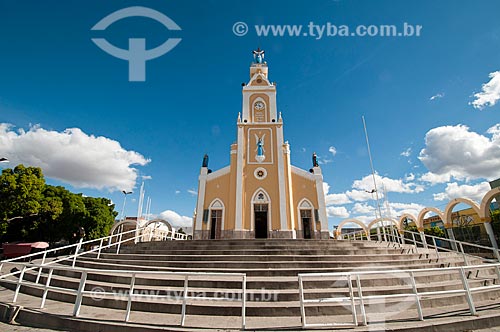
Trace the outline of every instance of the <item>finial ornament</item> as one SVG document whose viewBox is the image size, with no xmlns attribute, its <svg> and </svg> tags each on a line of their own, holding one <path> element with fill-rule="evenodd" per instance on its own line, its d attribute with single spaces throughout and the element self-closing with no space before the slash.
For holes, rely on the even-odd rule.
<svg viewBox="0 0 500 332">
<path fill-rule="evenodd" d="M 207 154 L 205 154 L 203 158 L 202 167 L 208 167 L 208 164 L 209 158 Z"/>
<path fill-rule="evenodd" d="M 257 50 L 253 50 L 254 62 L 260 64 L 264 63 L 264 57 L 265 51 L 260 49 L 260 47 L 259 46 Z"/>
<path fill-rule="evenodd" d="M 315 152 L 314 152 L 312 156 L 313 167 L 319 167 L 318 161 L 317 160 L 317 156 Z"/>
</svg>

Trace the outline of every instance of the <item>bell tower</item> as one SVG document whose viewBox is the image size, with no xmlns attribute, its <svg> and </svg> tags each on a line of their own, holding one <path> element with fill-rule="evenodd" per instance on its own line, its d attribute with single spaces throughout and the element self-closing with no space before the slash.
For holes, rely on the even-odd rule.
<svg viewBox="0 0 500 332">
<path fill-rule="evenodd" d="M 276 95 L 276 85 L 269 81 L 267 64 L 264 58 L 266 53 L 259 48 L 253 51 L 253 61 L 250 67 L 250 80 L 242 89 L 242 116 L 238 118 L 238 127 L 237 193 L 242 192 L 241 201 L 239 198 L 236 205 L 236 214 L 241 216 L 241 229 L 252 229 L 257 233 L 264 234 L 263 227 L 270 237 L 274 233 L 288 230 L 289 211 L 287 209 L 287 189 L 285 175 L 286 169 L 284 152 L 289 151 L 288 145 L 283 142 L 283 121 L 277 110 Z M 258 199 L 259 189 L 267 200 L 261 204 Z M 267 211 L 267 221 L 265 215 Z"/>
<path fill-rule="evenodd" d="M 250 66 L 248 82 L 242 85 L 242 108 L 237 118 L 237 141 L 231 145 L 230 165 L 214 172 L 208 171 L 208 157 L 204 158 L 199 177 L 198 201 L 194 219 L 194 239 L 219 238 L 328 238 L 328 226 L 326 213 L 321 171 L 317 162 L 309 172 L 290 165 L 290 148 L 288 142 L 284 142 L 283 120 L 277 108 L 276 95 L 276 84 L 271 82 L 268 75 L 268 66 L 265 60 L 265 52 L 259 48 L 253 51 L 253 60 Z"/>
</svg>

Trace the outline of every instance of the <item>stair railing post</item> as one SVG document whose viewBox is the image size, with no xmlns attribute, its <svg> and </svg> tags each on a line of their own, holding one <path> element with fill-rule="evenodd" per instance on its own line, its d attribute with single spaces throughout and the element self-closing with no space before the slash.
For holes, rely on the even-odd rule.
<svg viewBox="0 0 500 332">
<path fill-rule="evenodd" d="M 83 242 L 83 238 L 81 238 L 76 247 L 74 256 L 73 257 L 72 268 L 74 268 L 76 263 L 76 259 L 81 248 L 82 242 Z"/>
</svg>

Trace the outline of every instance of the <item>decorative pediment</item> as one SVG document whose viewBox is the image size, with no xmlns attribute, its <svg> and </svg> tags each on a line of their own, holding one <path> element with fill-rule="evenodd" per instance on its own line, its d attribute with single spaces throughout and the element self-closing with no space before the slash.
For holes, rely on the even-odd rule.
<svg viewBox="0 0 500 332">
<path fill-rule="evenodd" d="M 260 188 L 254 193 L 253 198 L 253 200 L 251 200 L 255 203 L 267 203 L 270 201 L 269 197 L 267 193 L 264 189 Z"/>
<path fill-rule="evenodd" d="M 255 73 L 252 77 L 247 85 L 250 86 L 272 86 L 272 85 L 267 78 L 263 73 Z"/>
</svg>

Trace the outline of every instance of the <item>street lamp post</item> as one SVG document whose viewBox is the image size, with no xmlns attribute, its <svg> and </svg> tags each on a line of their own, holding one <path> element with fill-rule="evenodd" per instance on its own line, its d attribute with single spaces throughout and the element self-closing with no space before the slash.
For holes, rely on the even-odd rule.
<svg viewBox="0 0 500 332">
<path fill-rule="evenodd" d="M 122 221 L 125 220 L 125 214 L 124 216 L 125 210 L 126 201 L 127 195 L 134 193 L 132 191 L 128 191 L 122 190 L 122 192 L 124 195 L 124 200 L 121 214 L 122 218 Z"/>
</svg>

